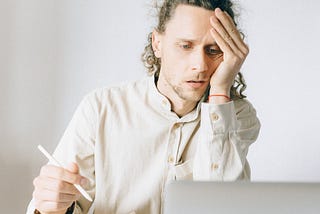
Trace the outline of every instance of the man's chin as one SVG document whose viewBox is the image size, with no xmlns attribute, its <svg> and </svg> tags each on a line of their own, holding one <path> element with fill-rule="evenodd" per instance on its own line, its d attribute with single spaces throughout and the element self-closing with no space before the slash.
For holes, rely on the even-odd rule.
<svg viewBox="0 0 320 214">
<path fill-rule="evenodd" d="M 189 94 L 185 94 L 184 99 L 185 97 L 185 100 L 196 102 L 200 101 L 204 94 L 205 93 L 187 93 Z"/>
<path fill-rule="evenodd" d="M 200 101 L 204 94 L 206 90 L 200 89 L 195 90 L 195 89 L 185 88 L 176 88 L 179 90 L 175 90 L 176 92 L 179 96 L 181 98 L 184 100 L 189 101 L 196 102 Z"/>
</svg>

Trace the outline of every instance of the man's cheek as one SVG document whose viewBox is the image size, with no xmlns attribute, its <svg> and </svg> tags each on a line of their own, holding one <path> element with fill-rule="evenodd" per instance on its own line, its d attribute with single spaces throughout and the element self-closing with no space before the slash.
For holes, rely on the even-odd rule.
<svg viewBox="0 0 320 214">
<path fill-rule="evenodd" d="M 212 65 L 212 69 L 211 69 L 213 72 L 214 73 L 219 66 L 223 60 L 221 59 L 217 59 Z"/>
</svg>

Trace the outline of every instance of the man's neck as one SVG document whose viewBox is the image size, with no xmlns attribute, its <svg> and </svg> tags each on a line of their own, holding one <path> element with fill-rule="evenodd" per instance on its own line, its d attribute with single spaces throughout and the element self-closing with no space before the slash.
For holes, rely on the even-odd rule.
<svg viewBox="0 0 320 214">
<path fill-rule="evenodd" d="M 179 117 L 182 117 L 189 113 L 196 107 L 198 102 L 194 101 L 188 101 L 184 99 L 183 99 L 176 93 L 172 91 L 169 91 L 169 89 L 160 84 L 162 83 L 157 81 L 158 80 L 156 77 L 155 82 L 156 86 L 159 92 L 166 97 L 170 101 L 171 105 L 171 111 L 175 112 Z"/>
<path fill-rule="evenodd" d="M 197 105 L 197 102 L 193 102 L 182 100 L 181 97 L 179 101 L 179 98 L 170 98 L 168 97 L 171 103 L 171 110 L 176 113 L 179 117 L 182 117 L 186 115 L 192 111 Z"/>
</svg>

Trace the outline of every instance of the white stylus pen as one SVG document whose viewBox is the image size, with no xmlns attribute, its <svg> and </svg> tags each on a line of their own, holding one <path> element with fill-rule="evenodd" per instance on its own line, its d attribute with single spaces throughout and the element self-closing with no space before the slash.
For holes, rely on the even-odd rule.
<svg viewBox="0 0 320 214">
<path fill-rule="evenodd" d="M 40 145 L 38 145 L 38 148 L 49 160 L 51 162 L 55 165 L 60 167 L 64 167 L 51 155 Z M 93 201 L 93 200 L 87 192 L 78 184 L 73 184 L 85 198 L 91 202 Z"/>
</svg>

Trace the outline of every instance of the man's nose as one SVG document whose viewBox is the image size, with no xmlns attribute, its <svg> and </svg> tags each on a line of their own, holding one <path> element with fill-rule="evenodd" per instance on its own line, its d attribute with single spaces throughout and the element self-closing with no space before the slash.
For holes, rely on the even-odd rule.
<svg viewBox="0 0 320 214">
<path fill-rule="evenodd" d="M 200 72 L 204 72 L 208 70 L 207 59 L 207 57 L 203 50 L 198 50 L 197 52 L 196 50 L 192 56 L 192 71 Z"/>
</svg>

